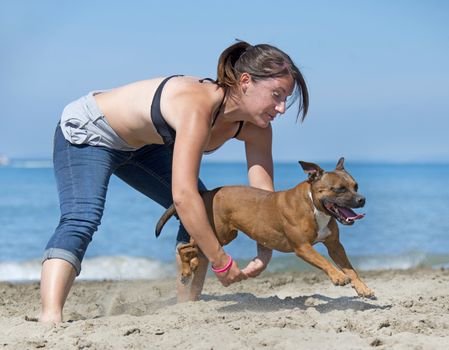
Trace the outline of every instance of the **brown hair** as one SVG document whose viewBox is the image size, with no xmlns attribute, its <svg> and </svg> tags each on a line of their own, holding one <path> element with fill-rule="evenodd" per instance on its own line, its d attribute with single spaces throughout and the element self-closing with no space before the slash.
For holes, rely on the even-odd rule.
<svg viewBox="0 0 449 350">
<path fill-rule="evenodd" d="M 281 77 L 291 75 L 295 82 L 295 90 L 293 98 L 287 107 L 290 107 L 299 97 L 299 104 L 297 118 L 302 111 L 301 122 L 305 119 L 308 110 L 309 102 L 308 90 L 304 79 L 300 71 L 296 66 L 288 55 L 276 47 L 266 44 L 260 44 L 253 46 L 246 42 L 240 40 L 223 51 L 219 58 L 217 73 L 217 84 L 225 88 L 235 88 L 242 73 L 247 72 L 255 82 L 266 79 Z"/>
</svg>

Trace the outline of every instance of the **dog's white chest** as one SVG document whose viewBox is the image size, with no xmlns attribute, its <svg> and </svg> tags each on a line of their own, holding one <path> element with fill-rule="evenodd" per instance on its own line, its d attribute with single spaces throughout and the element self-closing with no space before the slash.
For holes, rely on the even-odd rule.
<svg viewBox="0 0 449 350">
<path fill-rule="evenodd" d="M 313 199 L 311 194 L 309 191 L 309 196 L 312 202 L 316 223 L 317 221 L 318 229 L 317 236 L 313 244 L 321 242 L 325 240 L 331 233 L 330 229 L 328 227 L 329 222 L 331 218 L 331 217 L 318 210 L 313 203 Z"/>
</svg>

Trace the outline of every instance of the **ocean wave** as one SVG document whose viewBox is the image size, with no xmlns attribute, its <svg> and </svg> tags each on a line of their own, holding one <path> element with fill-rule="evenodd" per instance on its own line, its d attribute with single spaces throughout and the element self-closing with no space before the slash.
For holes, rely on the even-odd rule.
<svg viewBox="0 0 449 350">
<path fill-rule="evenodd" d="M 407 252 L 402 254 L 392 255 L 383 255 L 349 256 L 351 263 L 356 269 L 361 271 L 380 270 L 405 270 L 419 268 L 430 268 L 434 269 L 445 268 L 449 268 L 449 255 L 430 254 L 423 252 Z M 281 256 L 273 258 L 267 269 L 270 272 L 301 271 L 314 269 L 313 267 L 302 260 L 293 255 Z"/>
<path fill-rule="evenodd" d="M 380 270 L 391 269 L 404 270 L 421 267 L 432 267 L 432 263 L 426 253 L 420 252 L 411 252 L 402 254 L 390 256 L 370 256 L 357 259 L 357 265 L 360 270 Z"/>
<path fill-rule="evenodd" d="M 102 257 L 88 258 L 84 259 L 81 273 L 78 279 L 83 280 L 125 280 L 144 279 L 153 280 L 176 276 L 176 269 L 175 262 L 169 263 L 147 258 L 126 256 L 104 256 Z M 449 269 L 449 255 L 434 255 L 418 252 L 411 252 L 393 256 L 349 256 L 352 266 L 361 271 L 378 270 L 404 270 L 418 268 Z M 0 281 L 17 282 L 39 281 L 41 271 L 41 260 L 35 259 L 30 261 L 17 262 L 5 261 L 0 263 Z M 286 255 L 274 256 L 267 268 L 267 272 L 307 271 L 315 268 L 292 254 Z M 249 261 L 237 259 L 240 267 L 246 266 Z"/>
<path fill-rule="evenodd" d="M 175 264 L 169 264 L 159 261 L 146 258 L 123 256 L 107 256 L 103 257 L 88 258 L 84 259 L 81 273 L 77 278 L 83 280 L 118 280 L 149 279 L 151 280 L 174 276 L 176 269 Z M 0 262 L 0 281 L 19 282 L 36 281 L 40 279 L 41 267 L 41 261 L 36 259 L 22 262 Z"/>
</svg>

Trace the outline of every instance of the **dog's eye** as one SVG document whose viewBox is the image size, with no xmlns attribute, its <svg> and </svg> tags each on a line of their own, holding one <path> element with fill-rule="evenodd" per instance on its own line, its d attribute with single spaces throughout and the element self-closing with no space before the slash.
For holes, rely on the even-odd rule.
<svg viewBox="0 0 449 350">
<path fill-rule="evenodd" d="M 344 187 L 339 187 L 337 188 L 333 187 L 332 190 L 336 193 L 344 193 L 348 190 Z"/>
<path fill-rule="evenodd" d="M 355 184 L 354 189 L 355 192 L 359 191 L 358 190 L 358 184 Z"/>
</svg>

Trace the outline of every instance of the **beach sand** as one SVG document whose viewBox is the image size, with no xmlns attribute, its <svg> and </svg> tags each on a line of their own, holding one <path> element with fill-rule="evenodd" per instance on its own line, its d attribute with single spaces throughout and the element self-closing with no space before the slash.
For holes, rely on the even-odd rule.
<svg viewBox="0 0 449 350">
<path fill-rule="evenodd" d="M 376 292 L 377 300 L 357 298 L 351 286 L 335 287 L 321 271 L 267 274 L 224 289 L 214 277 L 208 277 L 201 301 L 177 304 L 173 279 L 150 281 L 122 281 L 76 282 L 67 301 L 64 315 L 66 322 L 56 326 L 29 321 L 39 313 L 39 283 L 23 284 L 0 283 L 0 349 L 295 349 L 449 349 L 449 270 L 409 270 L 404 271 L 373 271 L 361 273 L 368 286 Z"/>
</svg>

